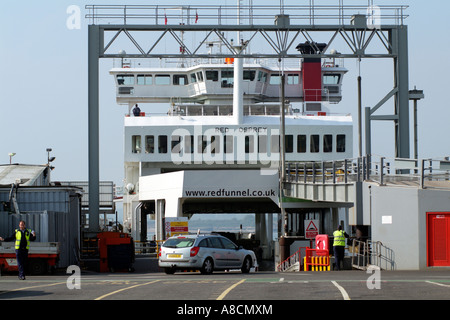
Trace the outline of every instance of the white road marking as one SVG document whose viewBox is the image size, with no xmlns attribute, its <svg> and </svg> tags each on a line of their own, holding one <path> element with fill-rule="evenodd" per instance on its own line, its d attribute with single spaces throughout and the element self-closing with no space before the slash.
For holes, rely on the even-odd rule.
<svg viewBox="0 0 450 320">
<path fill-rule="evenodd" d="M 342 295 L 345 301 L 346 300 L 351 300 L 348 294 L 345 289 L 336 282 L 335 281 L 331 281 L 333 284 L 334 285 L 338 288 Z"/>
<path fill-rule="evenodd" d="M 428 283 L 437 285 L 445 287 L 449 287 L 450 289 L 450 285 L 447 285 L 435 282 L 429 281 L 425 281 Z"/>
</svg>

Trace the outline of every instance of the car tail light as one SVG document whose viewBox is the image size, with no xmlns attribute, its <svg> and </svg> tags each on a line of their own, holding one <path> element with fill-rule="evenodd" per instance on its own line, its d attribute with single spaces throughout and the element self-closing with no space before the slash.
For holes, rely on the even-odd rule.
<svg viewBox="0 0 450 320">
<path fill-rule="evenodd" d="M 190 257 L 192 257 L 196 256 L 199 250 L 199 247 L 193 247 L 190 251 Z"/>
</svg>

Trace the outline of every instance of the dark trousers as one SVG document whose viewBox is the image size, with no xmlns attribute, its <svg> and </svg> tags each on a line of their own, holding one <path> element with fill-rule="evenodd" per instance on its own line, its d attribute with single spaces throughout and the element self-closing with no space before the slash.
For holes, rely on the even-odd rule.
<svg viewBox="0 0 450 320">
<path fill-rule="evenodd" d="M 16 249 L 16 255 L 18 266 L 19 273 L 19 277 L 25 277 L 25 270 L 28 258 L 28 250 L 24 249 Z"/>
<path fill-rule="evenodd" d="M 342 262 L 344 257 L 344 253 L 345 247 L 343 246 L 334 246 L 333 249 L 334 250 L 335 262 L 336 269 L 339 271 L 340 269 L 341 260 Z"/>
</svg>

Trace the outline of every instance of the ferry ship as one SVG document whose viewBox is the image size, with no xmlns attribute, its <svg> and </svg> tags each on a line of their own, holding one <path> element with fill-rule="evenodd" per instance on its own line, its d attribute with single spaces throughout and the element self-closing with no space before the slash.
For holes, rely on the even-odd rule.
<svg viewBox="0 0 450 320">
<path fill-rule="evenodd" d="M 124 120 L 124 227 L 137 240 L 146 240 L 146 217 L 149 213 L 155 221 L 156 240 L 163 240 L 165 236 L 164 219 L 169 218 L 190 217 L 196 213 L 256 213 L 256 238 L 270 257 L 272 249 L 272 214 L 280 212 L 279 167 L 283 155 L 285 161 L 319 161 L 352 158 L 352 115 L 335 113 L 333 109 L 342 99 L 342 83 L 347 70 L 339 59 L 306 58 L 285 63 L 226 58 L 197 60 L 192 65 L 182 62 L 176 67 L 141 67 L 140 63 L 129 60 L 121 61 L 120 66 L 109 70 L 115 80 L 117 104 L 126 106 L 127 110 Z M 337 219 L 321 213 L 321 205 L 294 203 L 296 210 L 317 219 Z M 305 42 L 298 45 L 297 50 L 310 54 L 323 44 Z M 165 114 L 152 114 L 156 104 L 168 104 Z M 280 145 L 283 125 L 285 134 L 284 144 Z M 132 112 L 136 105 L 141 109 L 137 115 Z"/>
</svg>

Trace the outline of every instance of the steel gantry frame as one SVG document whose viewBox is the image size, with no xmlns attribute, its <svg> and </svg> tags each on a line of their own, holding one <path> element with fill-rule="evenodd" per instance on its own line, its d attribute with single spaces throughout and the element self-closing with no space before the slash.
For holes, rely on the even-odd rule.
<svg viewBox="0 0 450 320">
<path fill-rule="evenodd" d="M 310 0 L 310 6 L 138 6 L 85 6 L 89 12 L 85 17 L 92 22 L 88 27 L 88 99 L 89 155 L 89 190 L 90 216 L 89 231 L 96 232 L 99 228 L 99 140 L 99 60 L 103 58 L 178 58 L 182 59 L 223 58 L 274 58 L 280 61 L 292 58 L 331 58 L 362 59 L 371 58 L 392 59 L 394 64 L 394 87 L 381 101 L 371 108 L 366 108 L 366 154 L 370 154 L 370 120 L 392 120 L 395 124 L 395 157 L 410 158 L 409 99 L 408 42 L 408 28 L 404 23 L 406 6 L 372 6 L 372 1 L 368 1 L 369 6 L 344 6 L 341 0 L 337 6 L 315 6 L 314 1 Z M 228 51 L 216 53 L 202 54 L 198 51 L 213 34 Z M 110 52 L 112 46 L 123 33 L 136 49 L 136 53 Z M 155 50 L 159 42 L 166 37 L 175 41 L 180 47 L 180 52 L 162 53 Z M 267 41 L 266 47 L 273 52 L 250 53 L 245 50 L 257 38 Z M 389 98 L 394 98 L 395 111 L 392 115 L 373 115 Z M 152 33 L 157 36 L 147 49 L 132 33 L 141 32 Z M 176 33 L 188 33 L 201 34 L 200 44 L 191 46 Z M 223 35 L 228 32 L 246 33 L 250 35 L 247 41 L 239 39 L 240 45 L 234 44 Z M 331 51 L 330 46 L 337 38 L 341 38 L 347 44 L 346 53 Z M 303 54 L 296 52 L 294 43 L 309 42 L 313 50 L 313 54 Z M 318 35 L 322 36 L 327 33 L 331 36 L 324 47 L 316 46 Z M 372 52 L 370 44 L 376 40 L 384 52 Z M 245 23 L 235 23 L 236 17 L 227 13 L 234 10 Z M 348 14 L 349 11 L 356 12 L 366 12 L 366 14 Z M 213 21 L 209 24 L 201 24 L 197 21 Z M 173 15 L 172 10 L 179 10 L 181 14 Z M 182 23 L 168 24 L 175 20 Z M 106 35 L 113 35 L 106 41 Z M 97 24 L 100 20 L 108 23 Z M 110 24 L 118 20 L 122 23 Z M 274 14 L 279 10 L 280 14 Z"/>
</svg>

